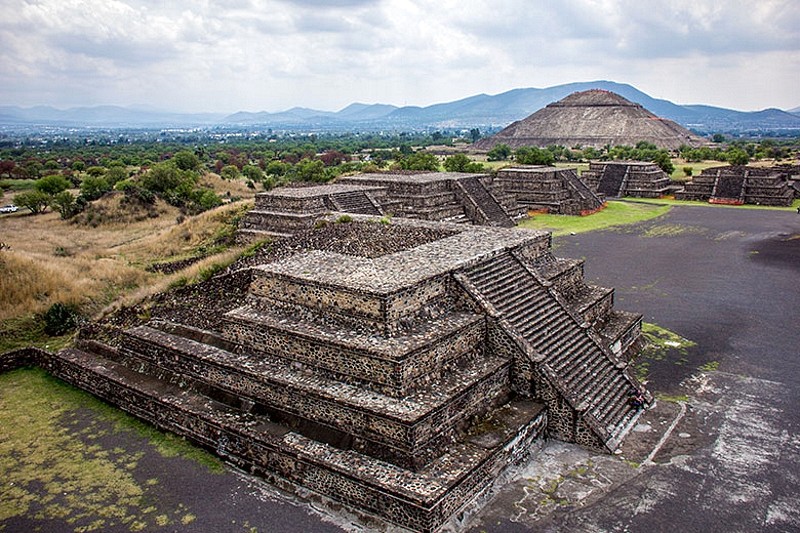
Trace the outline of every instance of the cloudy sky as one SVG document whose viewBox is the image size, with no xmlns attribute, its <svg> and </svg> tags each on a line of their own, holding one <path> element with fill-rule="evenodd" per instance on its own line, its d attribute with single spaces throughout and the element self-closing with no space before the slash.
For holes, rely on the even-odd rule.
<svg viewBox="0 0 800 533">
<path fill-rule="evenodd" d="M 482 93 L 495 94 L 522 87 L 545 87 L 571 82 L 604 79 L 633 85 L 652 96 L 683 104 L 703 103 L 743 110 L 800 107 L 800 1 L 796 0 L 342 0 L 1 0 L 0 11 L 0 105 L 144 105 L 172 111 L 281 111 L 297 105 L 335 111 L 353 102 L 424 106 Z"/>
</svg>

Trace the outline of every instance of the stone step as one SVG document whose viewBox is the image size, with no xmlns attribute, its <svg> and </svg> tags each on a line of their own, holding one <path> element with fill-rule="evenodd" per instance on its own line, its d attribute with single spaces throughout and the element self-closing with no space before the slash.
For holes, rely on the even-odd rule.
<svg viewBox="0 0 800 533">
<path fill-rule="evenodd" d="M 599 360 L 597 356 L 598 350 L 591 348 L 595 348 L 585 336 L 578 337 L 573 337 L 565 348 L 560 350 L 558 356 L 549 362 L 553 370 L 563 377 L 566 382 L 570 383 L 584 375 L 588 374 L 588 370 L 595 367 Z"/>
<path fill-rule="evenodd" d="M 466 270 L 465 272 L 477 285 L 484 277 L 490 273 L 506 269 L 513 265 L 514 259 L 509 254 L 503 254 L 490 260 L 474 266 Z"/>
<path fill-rule="evenodd" d="M 585 356 L 589 353 L 590 341 L 587 337 L 576 337 L 570 344 L 568 349 L 564 349 L 557 352 L 548 354 L 546 361 L 555 373 L 561 375 L 566 367 L 574 362 L 575 356 L 572 354 L 577 353 L 581 354 L 579 357 Z"/>
<path fill-rule="evenodd" d="M 570 383 L 570 386 L 576 391 L 585 391 L 588 397 L 591 393 L 591 389 L 594 384 L 605 382 L 620 371 L 612 365 L 607 364 L 596 358 L 593 361 L 594 365 L 591 369 L 587 369 L 586 374 L 582 377 Z"/>
<path fill-rule="evenodd" d="M 515 287 L 514 295 L 510 298 L 503 300 L 498 303 L 498 308 L 502 310 L 507 317 L 528 316 L 540 311 L 550 303 L 548 299 L 544 298 L 547 292 L 543 289 L 535 290 L 521 290 L 521 287 Z"/>
<path fill-rule="evenodd" d="M 507 266 L 504 265 L 504 268 L 499 268 L 489 271 L 484 272 L 480 277 L 473 276 L 475 280 L 483 286 L 484 290 L 491 291 L 497 287 L 501 287 L 506 283 L 518 281 L 525 278 L 524 274 Z"/>
<path fill-rule="evenodd" d="M 622 421 L 637 416 L 627 412 L 629 407 L 625 393 L 633 387 L 632 382 L 603 349 L 562 305 L 514 258 L 500 257 L 467 271 L 467 276 L 475 287 L 492 305 L 509 326 L 543 357 L 543 361 L 553 373 L 558 389 L 579 411 L 580 416 L 593 420 L 589 427 L 595 428 L 596 437 L 602 442 L 614 445 L 625 428 L 618 427 Z M 578 305 L 578 309 L 585 311 L 593 306 L 604 306 L 613 293 L 610 289 L 583 286 L 582 291 L 577 291 L 570 303 Z M 541 261 L 538 265 L 534 262 L 531 267 L 552 278 L 572 272 L 581 267 L 582 262 Z M 500 299 L 509 293 L 498 279 L 510 284 L 512 279 L 519 286 L 518 293 L 507 299 Z M 620 317 L 614 316 L 613 333 L 628 321 L 624 313 Z"/>
<path fill-rule="evenodd" d="M 399 398 L 383 395 L 374 391 L 300 371 L 289 363 L 244 353 L 235 353 L 207 344 L 146 326 L 142 326 L 126 331 L 123 352 L 128 356 L 172 373 L 181 378 L 185 377 L 234 396 L 247 399 L 281 421 L 317 437 L 326 432 L 336 440 L 346 434 L 352 436 L 352 446 L 362 452 L 384 459 L 390 459 L 407 468 L 418 468 L 440 454 L 444 446 L 454 438 L 470 418 L 481 414 L 508 394 L 509 361 L 490 357 L 480 359 L 468 367 L 453 369 L 426 391 Z"/>
<path fill-rule="evenodd" d="M 546 412 L 541 404 L 525 401 L 513 401 L 498 410 L 491 424 L 480 424 L 467 433 L 466 437 L 450 446 L 444 454 L 425 468 L 417 472 L 349 450 L 344 450 L 310 439 L 268 419 L 239 411 L 192 392 L 136 372 L 92 353 L 75 349 L 68 349 L 52 355 L 43 367 L 53 375 L 106 401 L 161 429 L 173 432 L 211 450 L 225 460 L 255 474 L 267 476 L 282 488 L 306 498 L 329 500 L 346 505 L 365 516 L 378 517 L 408 529 L 427 532 L 435 531 L 454 514 L 490 487 L 506 468 L 524 459 L 530 452 L 532 442 L 542 434 L 547 424 Z"/>
<path fill-rule="evenodd" d="M 285 312 L 278 308 L 265 308 L 253 305 L 246 305 L 226 313 L 223 330 L 226 337 L 265 357 L 276 358 L 304 365 L 309 372 L 362 385 L 385 394 L 402 397 L 424 387 L 449 372 L 449 367 L 462 357 L 467 357 L 479 350 L 485 335 L 485 321 L 483 315 L 467 312 L 453 312 L 435 319 L 430 319 L 416 323 L 412 332 L 388 337 L 377 335 L 374 329 L 347 328 L 340 324 L 333 326 L 298 313 Z"/>
</svg>

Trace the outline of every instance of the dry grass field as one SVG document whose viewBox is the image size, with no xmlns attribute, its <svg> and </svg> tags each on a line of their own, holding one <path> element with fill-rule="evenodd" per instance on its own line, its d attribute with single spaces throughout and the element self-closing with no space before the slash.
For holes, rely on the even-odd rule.
<svg viewBox="0 0 800 533">
<path fill-rule="evenodd" d="M 231 243 L 237 220 L 252 204 L 252 200 L 240 200 L 194 216 L 183 216 L 178 209 L 160 201 L 150 210 L 128 208 L 120 204 L 121 194 L 111 194 L 93 203 L 90 209 L 72 221 L 61 220 L 58 214 L 51 211 L 41 215 L 32 215 L 25 211 L 0 216 L 0 241 L 4 246 L 0 253 L 0 351 L 27 344 L 58 345 L 58 340 L 48 339 L 37 328 L 37 317 L 55 303 L 73 305 L 87 318 L 99 316 L 106 310 L 122 303 L 130 303 L 167 288 L 172 282 L 190 280 L 213 263 L 229 263 L 241 250 Z M 240 182 L 225 182 L 214 175 L 203 178 L 223 196 L 252 197 L 255 193 Z M 151 271 L 154 264 L 188 259 L 201 258 L 181 270 L 167 274 Z"/>
</svg>

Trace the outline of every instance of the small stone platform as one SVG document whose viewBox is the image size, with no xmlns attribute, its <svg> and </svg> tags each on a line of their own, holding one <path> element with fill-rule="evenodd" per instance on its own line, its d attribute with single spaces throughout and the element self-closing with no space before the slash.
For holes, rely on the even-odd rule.
<svg viewBox="0 0 800 533">
<path fill-rule="evenodd" d="M 519 204 L 530 210 L 539 210 L 544 209 L 553 214 L 576 215 L 583 215 L 595 212 L 604 206 L 604 198 L 593 191 L 578 175 L 575 169 L 562 169 L 546 166 L 519 166 L 500 169 L 492 183 L 492 189 L 514 196 Z"/>
<path fill-rule="evenodd" d="M 609 161 L 607 162 L 591 162 L 589 169 L 584 171 L 580 177 L 595 191 L 607 197 L 625 197 L 623 196 L 650 198 L 658 198 L 670 193 L 670 178 L 656 163 L 640 161 Z"/>
<path fill-rule="evenodd" d="M 796 195 L 790 185 L 790 167 L 765 168 L 734 165 L 708 168 L 685 184 L 684 188 L 675 194 L 676 199 L 702 201 L 713 203 L 737 205 L 748 204 L 776 206 L 790 206 Z"/>
<path fill-rule="evenodd" d="M 310 228 L 323 215 L 333 212 L 348 214 L 388 215 L 414 219 L 504 227 L 514 227 L 514 218 L 524 215 L 524 209 L 517 204 L 515 197 L 491 186 L 492 177 L 487 174 L 443 173 L 424 172 L 420 173 L 380 173 L 341 177 L 336 183 L 309 187 L 284 187 L 256 195 L 255 209 L 251 210 L 241 224 L 239 232 L 240 237 L 251 240 L 260 237 L 290 235 Z"/>
</svg>

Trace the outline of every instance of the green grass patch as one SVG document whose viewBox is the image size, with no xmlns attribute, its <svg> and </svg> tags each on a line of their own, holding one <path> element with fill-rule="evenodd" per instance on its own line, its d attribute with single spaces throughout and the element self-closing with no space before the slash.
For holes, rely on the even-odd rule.
<svg viewBox="0 0 800 533">
<path fill-rule="evenodd" d="M 719 369 L 720 363 L 717 361 L 710 361 L 698 367 L 698 371 L 699 370 L 703 372 L 709 372 L 716 371 Z"/>
<path fill-rule="evenodd" d="M 673 403 L 686 403 L 690 401 L 688 395 L 669 395 L 661 393 L 656 394 L 657 399 L 663 401 Z"/>
<path fill-rule="evenodd" d="M 521 222 L 518 227 L 552 231 L 555 236 L 594 231 L 632 224 L 656 218 L 665 214 L 670 210 L 670 205 L 657 205 L 620 201 L 609 201 L 604 209 L 591 215 L 585 216 L 552 215 L 548 214 L 536 215 Z"/>
<path fill-rule="evenodd" d="M 16 192 L 21 191 L 31 190 L 35 188 L 35 184 L 37 180 L 31 179 L 2 179 L 0 182 L 0 189 L 8 190 Z"/>
<path fill-rule="evenodd" d="M 156 476 L 139 483 L 135 475 L 139 462 L 146 453 L 146 448 L 129 450 L 122 446 L 103 445 L 108 437 L 118 433 L 132 431 L 146 437 L 156 451 L 166 457 L 181 456 L 200 462 L 215 472 L 223 471 L 221 464 L 211 455 L 190 445 L 178 437 L 161 432 L 56 379 L 39 369 L 23 369 L 0 375 L 0 425 L 3 429 L 0 440 L 0 481 L 4 494 L 0 501 L 0 531 L 4 521 L 15 518 L 64 521 L 77 531 L 144 530 L 167 524 L 176 524 L 191 515 L 184 504 L 162 504 L 152 491 L 160 484 Z"/>
<path fill-rule="evenodd" d="M 677 200 L 670 198 L 637 198 L 629 200 L 638 203 L 667 206 L 681 206 L 694 207 L 699 206 L 732 209 L 757 210 L 795 211 L 800 207 L 800 199 L 794 200 L 791 206 L 787 207 L 772 206 L 754 205 L 751 204 L 739 205 L 711 204 L 707 202 L 695 201 L 689 201 Z"/>
<path fill-rule="evenodd" d="M 652 323 L 642 322 L 642 334 L 647 342 L 639 358 L 636 362 L 635 369 L 637 377 L 640 381 L 646 380 L 650 372 L 651 363 L 663 361 L 669 357 L 674 359 L 674 364 L 681 366 L 688 362 L 687 356 L 689 348 L 696 346 L 696 342 L 685 338 L 676 333 Z"/>
<path fill-rule="evenodd" d="M 73 332 L 53 338 L 45 333 L 45 323 L 40 315 L 28 315 L 6 319 L 0 323 L 0 353 L 29 346 L 33 346 L 53 351 L 57 351 L 69 345 L 73 337 Z"/>
</svg>

